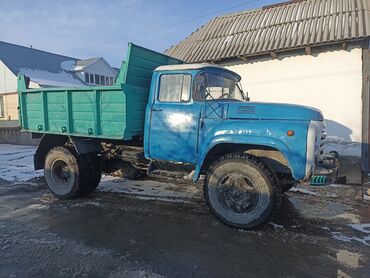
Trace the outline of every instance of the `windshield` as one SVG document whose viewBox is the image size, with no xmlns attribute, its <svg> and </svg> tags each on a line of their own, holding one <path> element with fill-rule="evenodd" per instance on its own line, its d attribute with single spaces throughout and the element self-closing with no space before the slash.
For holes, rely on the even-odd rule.
<svg viewBox="0 0 370 278">
<path fill-rule="evenodd" d="M 195 85 L 196 85 L 194 98 L 201 100 L 205 100 L 204 99 L 206 95 L 206 100 L 233 100 L 244 101 L 244 97 L 243 93 L 240 88 L 237 81 L 231 77 L 225 75 L 213 73 L 202 73 L 196 77 Z"/>
</svg>

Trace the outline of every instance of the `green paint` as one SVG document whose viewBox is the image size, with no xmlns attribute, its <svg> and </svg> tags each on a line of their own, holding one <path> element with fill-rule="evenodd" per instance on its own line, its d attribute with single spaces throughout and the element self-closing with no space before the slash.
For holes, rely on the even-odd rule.
<svg viewBox="0 0 370 278">
<path fill-rule="evenodd" d="M 130 43 L 126 60 L 122 65 L 115 84 L 111 86 L 72 88 L 47 88 L 27 89 L 25 77 L 21 74 L 18 79 L 18 88 L 20 111 L 20 123 L 23 129 L 31 132 L 70 135 L 86 137 L 129 140 L 136 136 L 142 136 L 144 131 L 145 110 L 147 102 L 153 69 L 161 65 L 178 64 L 183 62 L 167 56 Z"/>
<path fill-rule="evenodd" d="M 310 185 L 315 186 L 323 186 L 328 184 L 328 181 L 327 176 L 312 176 L 311 180 Z"/>
</svg>

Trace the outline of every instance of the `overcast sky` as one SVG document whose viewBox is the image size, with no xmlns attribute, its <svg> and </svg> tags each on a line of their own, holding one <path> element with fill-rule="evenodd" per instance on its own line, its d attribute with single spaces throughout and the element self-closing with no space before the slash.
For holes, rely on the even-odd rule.
<svg viewBox="0 0 370 278">
<path fill-rule="evenodd" d="M 270 0 L 154 0 L 78 0 L 51 1 L 47 0 L 0 0 L 0 40 L 25 46 L 32 45 L 34 48 L 83 59 L 101 56 L 114 66 L 118 67 L 125 56 L 128 42 L 132 42 L 161 52 L 183 39 L 209 20 L 218 15 L 257 8 L 282 1 Z"/>
</svg>

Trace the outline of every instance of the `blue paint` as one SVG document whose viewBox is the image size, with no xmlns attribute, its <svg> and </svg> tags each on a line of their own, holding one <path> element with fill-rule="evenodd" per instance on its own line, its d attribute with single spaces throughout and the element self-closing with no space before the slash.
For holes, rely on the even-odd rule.
<svg viewBox="0 0 370 278">
<path fill-rule="evenodd" d="M 236 144 L 248 144 L 266 146 L 280 150 L 287 160 L 292 171 L 293 177 L 298 180 L 302 180 L 305 176 L 307 129 L 309 122 L 305 121 L 300 122 L 296 121 L 278 120 L 236 120 L 229 119 L 220 121 L 206 121 L 205 128 L 201 131 L 200 147 L 200 151 L 196 168 L 196 176 L 199 175 L 200 169 L 207 154 L 214 146 L 225 143 Z M 295 131 L 295 137 L 289 137 L 285 134 L 290 129 Z"/>
<path fill-rule="evenodd" d="M 193 81 L 199 73 L 210 72 L 232 76 L 236 80 L 240 80 L 240 76 L 225 69 L 215 68 L 205 68 L 198 70 L 191 70 L 168 72 L 154 71 L 152 79 L 152 83 L 146 113 L 144 144 L 145 156 L 150 159 L 189 163 L 196 167 L 194 180 L 198 179 L 202 165 L 207 154 L 211 149 L 219 144 L 251 144 L 271 147 L 279 150 L 287 160 L 295 180 L 303 180 L 306 175 L 307 134 L 310 121 L 322 121 L 323 117 L 320 111 L 313 108 L 296 105 L 234 101 L 230 100 L 222 100 L 200 101 L 191 99 L 187 102 L 171 103 L 162 102 L 158 101 L 160 74 L 175 74 L 184 73 L 191 74 Z M 287 136 L 287 130 L 294 130 L 295 134 L 292 138 Z"/>
</svg>

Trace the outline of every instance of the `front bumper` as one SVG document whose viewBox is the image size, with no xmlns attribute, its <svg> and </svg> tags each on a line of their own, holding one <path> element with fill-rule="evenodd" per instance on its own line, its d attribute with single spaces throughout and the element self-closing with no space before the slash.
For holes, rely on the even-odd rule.
<svg viewBox="0 0 370 278">
<path fill-rule="evenodd" d="M 338 179 L 339 161 L 339 157 L 338 153 L 334 152 L 333 152 L 322 155 L 317 167 L 316 168 L 310 180 L 310 185 L 315 186 L 324 186 L 330 184 L 336 183 L 337 179 Z"/>
</svg>

